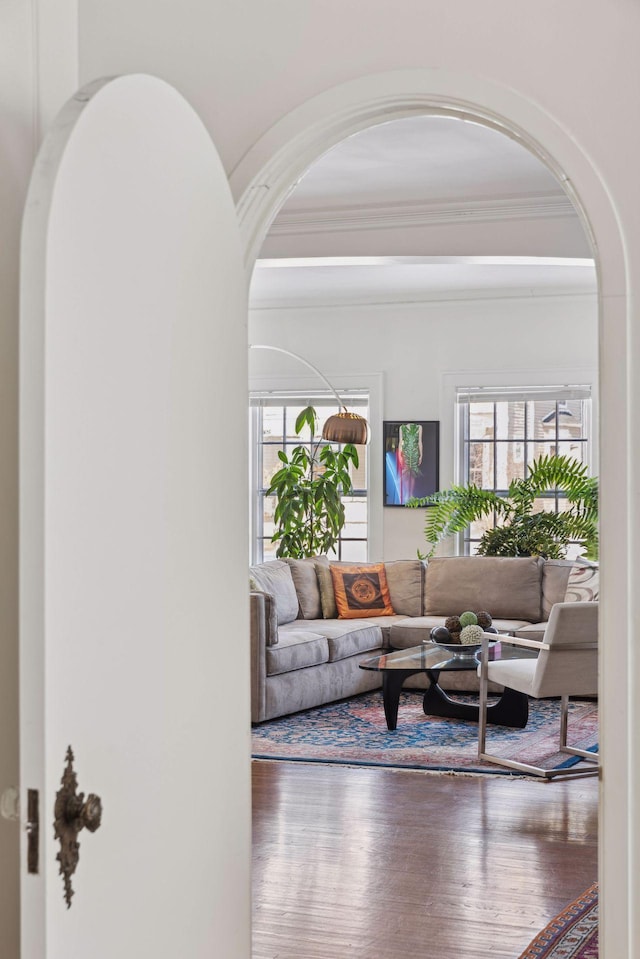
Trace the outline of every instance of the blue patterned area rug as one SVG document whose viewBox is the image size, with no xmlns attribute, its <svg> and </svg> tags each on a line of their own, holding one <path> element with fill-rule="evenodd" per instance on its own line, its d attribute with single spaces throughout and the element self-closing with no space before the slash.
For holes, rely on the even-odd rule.
<svg viewBox="0 0 640 959">
<path fill-rule="evenodd" d="M 401 693 L 397 730 L 387 731 L 380 690 L 335 703 L 254 725 L 252 732 L 252 755 L 256 759 L 388 767 L 465 774 L 524 775 L 517 772 L 477 759 L 477 724 L 467 721 L 426 716 L 422 709 L 422 693 L 408 690 Z M 571 766 L 579 760 L 558 752 L 560 703 L 556 700 L 531 700 L 527 727 L 523 731 L 490 725 L 488 732 L 488 747 L 493 754 L 551 768 Z M 569 717 L 569 744 L 584 749 L 596 750 L 598 735 L 597 703 L 593 701 L 571 701 Z M 456 699 L 477 704 L 477 696 L 460 696 Z"/>
<path fill-rule="evenodd" d="M 586 892 L 571 903 L 553 920 L 545 928 L 533 941 L 525 952 L 521 954 L 520 959 L 598 959 L 599 951 L 598 938 L 598 884 L 594 883 Z"/>
</svg>

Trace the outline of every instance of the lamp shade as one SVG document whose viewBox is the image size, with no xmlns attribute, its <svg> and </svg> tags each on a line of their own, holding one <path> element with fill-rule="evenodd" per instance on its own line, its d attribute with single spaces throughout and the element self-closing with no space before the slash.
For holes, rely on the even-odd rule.
<svg viewBox="0 0 640 959">
<path fill-rule="evenodd" d="M 322 439 L 343 444 L 365 445 L 368 440 L 368 424 L 365 418 L 358 414 L 349 412 L 344 406 L 341 398 L 324 374 L 306 359 L 298 354 L 284 348 L 263 344 L 249 344 L 249 349 L 264 349 L 274 351 L 296 359 L 314 372 L 326 385 L 342 408 L 340 412 L 329 417 L 323 426 Z"/>
<path fill-rule="evenodd" d="M 367 443 L 368 437 L 368 427 L 367 420 L 359 414 L 350 412 L 346 410 L 342 411 L 329 417 L 324 424 L 322 434 L 323 439 L 344 444 L 350 444 L 363 445 Z"/>
</svg>

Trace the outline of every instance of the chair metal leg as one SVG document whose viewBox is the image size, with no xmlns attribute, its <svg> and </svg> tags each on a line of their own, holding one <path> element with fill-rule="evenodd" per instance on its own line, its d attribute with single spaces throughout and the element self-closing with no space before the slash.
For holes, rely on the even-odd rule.
<svg viewBox="0 0 640 959">
<path fill-rule="evenodd" d="M 478 724 L 478 757 L 481 758 L 485 750 L 486 746 L 487 711 L 488 685 L 488 644 L 483 642 L 480 667 L 479 707 Z"/>
<path fill-rule="evenodd" d="M 563 696 L 561 700 L 560 745 L 560 751 L 573 754 L 596 765 L 588 767 L 578 765 L 567 768 L 549 769 L 502 758 L 486 752 L 486 675 L 483 680 L 481 672 L 480 699 L 480 713 L 478 758 L 499 765 L 526 773 L 533 776 L 549 779 L 587 776 L 599 774 L 599 753 L 593 753 L 567 746 L 568 708 L 568 697 Z M 484 707 L 483 704 L 483 684 L 484 686 Z M 482 722 L 483 716 L 485 720 L 484 726 Z"/>
<path fill-rule="evenodd" d="M 561 696 L 561 716 L 560 739 L 560 751 L 577 756 L 594 763 L 599 763 L 599 752 L 591 752 L 567 745 L 569 696 Z"/>
</svg>

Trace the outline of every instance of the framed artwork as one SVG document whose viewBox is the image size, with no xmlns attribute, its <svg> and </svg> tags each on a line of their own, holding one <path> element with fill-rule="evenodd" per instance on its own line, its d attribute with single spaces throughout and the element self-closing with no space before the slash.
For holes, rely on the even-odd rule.
<svg viewBox="0 0 640 959">
<path fill-rule="evenodd" d="M 383 428 L 384 470 L 384 506 L 404 506 L 411 497 L 421 498 L 439 491 L 439 421 L 404 420 L 402 421 L 384 421 Z"/>
</svg>

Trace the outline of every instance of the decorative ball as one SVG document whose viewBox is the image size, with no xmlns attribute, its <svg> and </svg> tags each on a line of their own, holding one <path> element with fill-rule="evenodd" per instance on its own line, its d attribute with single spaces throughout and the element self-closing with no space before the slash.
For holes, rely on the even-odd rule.
<svg viewBox="0 0 640 959">
<path fill-rule="evenodd" d="M 451 640 L 451 636 L 449 630 L 443 626 L 435 627 L 431 632 L 431 637 L 434 642 L 439 643 L 443 643 L 448 644 Z"/>
<path fill-rule="evenodd" d="M 462 631 L 458 630 L 450 633 L 451 638 L 450 639 L 450 644 L 460 644 L 461 642 L 460 636 Z"/>
<path fill-rule="evenodd" d="M 460 637 L 461 643 L 465 645 L 472 644 L 478 644 L 482 642 L 483 632 L 483 628 L 475 624 L 471 624 L 464 627 L 461 632 Z"/>
<path fill-rule="evenodd" d="M 477 624 L 481 626 L 485 630 L 492 625 L 492 618 L 490 614 L 486 611 L 481 611 L 476 614 L 477 620 Z"/>
<path fill-rule="evenodd" d="M 463 628 L 470 625 L 477 625 L 477 618 L 475 613 L 471 611 L 465 611 L 459 617 L 461 625 Z"/>
<path fill-rule="evenodd" d="M 445 621 L 444 625 L 451 633 L 460 632 L 462 626 L 460 620 L 458 616 L 449 616 Z"/>
</svg>

